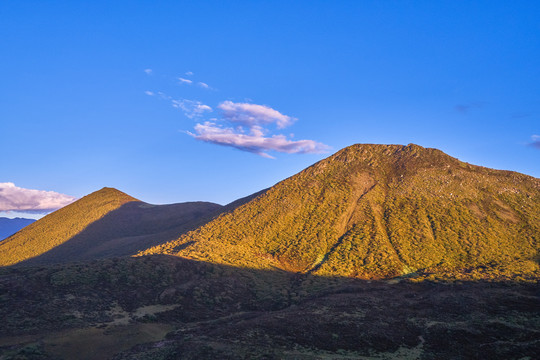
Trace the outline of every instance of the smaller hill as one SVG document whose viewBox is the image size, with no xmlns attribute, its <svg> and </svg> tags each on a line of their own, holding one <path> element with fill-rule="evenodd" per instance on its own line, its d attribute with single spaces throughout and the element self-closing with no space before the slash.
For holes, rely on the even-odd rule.
<svg viewBox="0 0 540 360">
<path fill-rule="evenodd" d="M 0 217 L 0 241 L 12 235 L 23 228 L 36 221 L 36 220 L 32 219 L 22 218 L 12 218 L 14 219 L 8 218 Z"/>
<path fill-rule="evenodd" d="M 132 255 L 143 249 L 169 241 L 203 224 L 212 218 L 214 213 L 219 213 L 222 205 L 205 202 L 195 202 L 165 205 L 153 205 L 142 202 L 118 190 L 111 188 L 103 188 L 57 211 L 46 216 L 0 243 L 0 267 L 16 264 L 29 265 L 59 263 Z"/>
</svg>

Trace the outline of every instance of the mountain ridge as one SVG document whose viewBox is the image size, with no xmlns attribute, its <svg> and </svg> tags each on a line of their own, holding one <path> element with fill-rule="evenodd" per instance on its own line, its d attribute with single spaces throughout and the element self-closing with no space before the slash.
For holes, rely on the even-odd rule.
<svg viewBox="0 0 540 360">
<path fill-rule="evenodd" d="M 75 202 L 47 215 L 41 219 L 31 224 L 22 231 L 11 236 L 0 243 L 0 266 L 12 265 L 21 261 L 35 257 L 63 243 L 81 231 L 91 223 L 99 219 L 109 212 L 128 202 L 138 200 L 116 189 L 105 187 L 80 199 Z M 83 218 L 71 219 L 73 213 L 84 214 Z M 41 241 L 45 233 L 48 241 Z M 64 225 L 58 228 L 58 224 Z"/>
<path fill-rule="evenodd" d="M 422 271 L 454 271 L 461 268 L 480 267 L 490 264 L 500 267 L 491 276 L 515 271 L 507 268 L 508 262 L 520 263 L 519 268 L 527 274 L 538 273 L 538 265 L 534 260 L 538 255 L 540 227 L 540 180 L 530 176 L 508 171 L 491 169 L 465 163 L 440 151 L 412 144 L 402 145 L 357 144 L 348 147 L 280 182 L 250 202 L 171 242 L 146 250 L 138 255 L 163 253 L 204 261 L 256 268 L 277 268 L 290 271 L 331 276 L 348 276 L 364 278 L 386 278 Z"/>
<path fill-rule="evenodd" d="M 143 249 L 172 239 L 205 223 L 224 207 L 217 204 L 206 202 L 191 202 L 163 205 L 154 205 L 145 203 L 113 188 L 103 188 L 43 218 L 27 228 L 0 243 L 0 266 L 13 265 L 39 265 L 91 260 L 110 257 L 132 255 Z"/>
</svg>

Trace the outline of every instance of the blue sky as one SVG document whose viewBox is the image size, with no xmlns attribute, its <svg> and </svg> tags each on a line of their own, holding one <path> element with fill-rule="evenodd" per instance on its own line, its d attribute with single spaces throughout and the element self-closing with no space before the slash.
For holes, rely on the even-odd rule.
<svg viewBox="0 0 540 360">
<path fill-rule="evenodd" d="M 340 149 L 355 143 L 412 143 L 440 149 L 464 161 L 492 168 L 514 170 L 540 178 L 540 3 L 536 1 L 142 1 L 7 1 L 0 2 L 0 148 L 1 154 L 0 183 L 12 183 L 23 189 L 45 190 L 80 197 L 108 185 L 145 201 L 156 204 L 200 200 L 226 203 L 272 185 Z M 219 141 L 236 141 L 237 147 L 218 145 Z M 249 141 L 250 146 L 238 146 L 239 141 Z"/>
</svg>

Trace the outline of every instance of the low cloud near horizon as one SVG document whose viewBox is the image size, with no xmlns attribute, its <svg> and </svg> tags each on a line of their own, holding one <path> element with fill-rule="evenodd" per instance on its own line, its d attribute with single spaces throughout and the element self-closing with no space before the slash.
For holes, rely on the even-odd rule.
<svg viewBox="0 0 540 360">
<path fill-rule="evenodd" d="M 38 190 L 21 188 L 10 182 L 0 183 L 0 211 L 39 212 L 47 212 L 59 209 L 71 203 L 77 199 L 75 197 L 51 191 Z"/>
<path fill-rule="evenodd" d="M 196 124 L 195 133 L 187 132 L 191 136 L 198 140 L 219 145 L 231 147 L 268 158 L 274 158 L 266 152 L 271 151 L 300 154 L 321 153 L 331 149 L 327 145 L 311 140 L 290 140 L 283 134 L 267 136 L 270 131 L 266 126 L 274 124 L 278 129 L 282 129 L 293 124 L 297 119 L 283 114 L 276 110 L 264 105 L 245 103 L 236 103 L 226 100 L 217 106 L 222 112 L 222 119 L 226 124 L 222 125 L 214 121 L 208 121 Z"/>
</svg>

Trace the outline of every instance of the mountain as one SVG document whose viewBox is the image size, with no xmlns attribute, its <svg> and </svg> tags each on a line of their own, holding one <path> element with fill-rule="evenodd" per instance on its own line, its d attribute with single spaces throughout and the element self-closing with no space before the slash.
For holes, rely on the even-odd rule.
<svg viewBox="0 0 540 360">
<path fill-rule="evenodd" d="M 12 218 L 14 219 L 8 218 L 0 217 L 0 241 L 12 235 L 23 228 L 32 223 L 37 221 L 33 219 L 19 218 Z"/>
<path fill-rule="evenodd" d="M 182 204 L 153 207 L 113 189 L 103 189 L 78 201 L 78 205 L 32 225 L 10 238 L 39 249 L 41 239 L 51 244 L 50 230 L 61 244 L 21 263 L 29 266 L 0 266 L 0 359 L 327 359 L 534 359 L 540 354 L 540 331 L 538 251 L 539 179 L 511 172 L 493 170 L 467 164 L 436 150 L 414 146 L 355 145 L 339 152 L 275 186 L 194 218 L 193 231 L 181 234 L 183 220 L 201 203 L 191 203 L 181 217 Z M 98 258 L 133 251 L 139 238 L 138 246 L 160 245 L 138 253 L 156 255 Z M 0 251 L 0 259 L 12 254 L 13 244 Z M 69 262 L 79 258 L 96 258 L 92 261 Z"/>
<path fill-rule="evenodd" d="M 170 254 L 201 261 L 260 269 L 276 269 L 328 276 L 342 276 L 369 279 L 386 278 L 409 274 L 450 274 L 455 277 L 490 278 L 501 276 L 539 276 L 538 261 L 540 238 L 540 179 L 514 172 L 489 169 L 464 163 L 438 150 L 412 145 L 380 145 L 358 144 L 346 148 L 272 187 L 263 194 L 231 212 L 223 214 L 206 225 L 175 240 L 149 249 L 138 255 Z"/>
<path fill-rule="evenodd" d="M 221 205 L 205 202 L 194 202 L 166 205 L 153 205 L 142 202 L 118 190 L 111 188 L 103 188 L 59 210 L 48 215 L 0 243 L 0 267 L 19 263 L 27 265 L 71 262 L 117 256 L 133 255 L 141 250 L 176 238 L 185 232 L 192 230 L 208 221 L 215 212 L 221 209 Z"/>
</svg>

